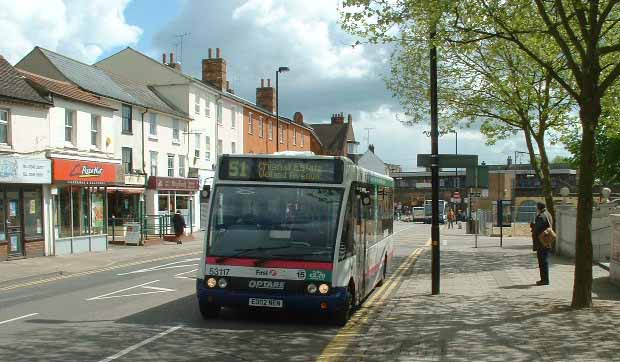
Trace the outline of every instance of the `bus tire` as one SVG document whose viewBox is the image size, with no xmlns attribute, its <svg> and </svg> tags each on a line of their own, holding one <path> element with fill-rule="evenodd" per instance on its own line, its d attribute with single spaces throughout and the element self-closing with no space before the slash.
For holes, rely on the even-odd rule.
<svg viewBox="0 0 620 362">
<path fill-rule="evenodd" d="M 221 308 L 221 306 L 212 304 L 213 303 L 205 303 L 207 302 L 201 303 L 199 301 L 199 306 L 200 312 L 204 320 L 210 319 L 217 318 L 219 315 Z"/>
<path fill-rule="evenodd" d="M 339 326 L 345 326 L 349 320 L 353 312 L 355 305 L 355 291 L 350 285 L 347 290 L 347 294 L 345 298 L 345 303 L 343 308 L 335 313 L 334 318 L 334 323 Z"/>
</svg>

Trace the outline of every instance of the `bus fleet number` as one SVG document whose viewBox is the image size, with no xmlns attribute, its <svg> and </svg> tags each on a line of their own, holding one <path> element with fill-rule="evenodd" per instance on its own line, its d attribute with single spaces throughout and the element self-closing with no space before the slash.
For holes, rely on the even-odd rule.
<svg viewBox="0 0 620 362">
<path fill-rule="evenodd" d="M 228 268 L 224 268 L 210 267 L 208 271 L 209 276 L 210 275 L 219 276 L 228 276 L 230 271 L 230 269 Z"/>
</svg>

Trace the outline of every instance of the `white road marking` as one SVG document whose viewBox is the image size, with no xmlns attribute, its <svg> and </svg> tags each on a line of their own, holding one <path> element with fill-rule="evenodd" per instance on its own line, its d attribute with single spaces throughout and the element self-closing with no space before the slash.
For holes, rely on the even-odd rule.
<svg viewBox="0 0 620 362">
<path fill-rule="evenodd" d="M 18 317 L 3 321 L 0 321 L 0 325 L 8 323 L 26 318 L 34 316 L 40 314 L 38 313 L 32 313 L 30 314 L 29 314 Z"/>
<path fill-rule="evenodd" d="M 198 270 L 197 268 L 189 271 L 176 274 L 174 277 L 178 279 L 187 279 L 194 280 L 197 278 L 195 277 L 188 277 L 183 275 L 187 274 L 194 273 Z"/>
<path fill-rule="evenodd" d="M 144 273 L 154 271 L 169 269 L 189 267 L 194 267 L 199 264 L 179 264 L 184 263 L 201 260 L 198 258 L 192 258 L 184 260 L 173 262 L 157 266 L 149 268 L 142 269 L 129 272 L 122 273 L 116 274 L 119 276 L 140 273 Z"/>
<path fill-rule="evenodd" d="M 171 333 L 181 328 L 181 326 L 176 326 L 178 327 L 173 327 L 141 342 L 131 346 L 119 352 L 98 362 L 109 362 L 117 359 L 139 348 Z"/>
<path fill-rule="evenodd" d="M 176 290 L 166 288 L 150 286 L 152 284 L 161 281 L 159 280 L 153 281 L 134 286 L 116 291 L 95 297 L 89 298 L 85 300 L 88 301 L 107 299 L 116 298 L 135 296 L 151 294 L 173 292 Z M 122 293 L 137 288 L 147 289 L 152 291 L 138 293 L 122 294 L 119 295 L 118 293 Z"/>
</svg>

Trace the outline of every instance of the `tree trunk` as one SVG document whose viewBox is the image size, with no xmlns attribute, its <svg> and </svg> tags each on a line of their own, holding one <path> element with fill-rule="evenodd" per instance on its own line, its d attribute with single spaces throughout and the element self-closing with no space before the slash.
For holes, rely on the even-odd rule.
<svg viewBox="0 0 620 362">
<path fill-rule="evenodd" d="M 587 308 L 592 306 L 592 269 L 593 255 L 591 235 L 591 227 L 593 207 L 593 187 L 596 164 L 595 149 L 595 133 L 601 110 L 601 100 L 594 87 L 584 87 L 584 92 L 590 93 L 585 95 L 580 103 L 580 120 L 583 128 L 581 145 L 580 149 L 581 155 L 579 171 L 577 217 L 576 224 L 575 263 L 574 282 L 572 308 Z"/>
<path fill-rule="evenodd" d="M 544 142 L 544 133 L 539 137 L 535 137 L 539 152 L 540 156 L 541 183 L 545 200 L 546 207 L 549 213 L 552 215 L 553 223 L 552 227 L 555 230 L 556 217 L 553 196 L 553 190 L 551 182 L 550 173 L 549 163 Z"/>
</svg>

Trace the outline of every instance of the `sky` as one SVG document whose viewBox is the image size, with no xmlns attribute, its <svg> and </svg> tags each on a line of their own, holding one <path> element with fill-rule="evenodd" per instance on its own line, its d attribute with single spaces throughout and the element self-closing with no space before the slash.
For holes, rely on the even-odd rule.
<svg viewBox="0 0 620 362">
<path fill-rule="evenodd" d="M 375 145 L 375 153 L 386 162 L 400 164 L 404 170 L 415 170 L 417 153 L 430 153 L 430 139 L 422 133 L 430 128 L 428 124 L 420 124 L 413 127 L 404 126 L 398 121 L 406 118 L 397 102 L 386 88 L 384 80 L 388 75 L 390 48 L 384 45 L 350 46 L 357 40 L 340 29 L 337 0 L 90 0 L 0 0 L 0 33 L 4 35 L 0 45 L 0 54 L 14 64 L 37 45 L 91 64 L 129 46 L 160 61 L 162 52 L 175 52 L 177 59 L 181 59 L 184 72 L 200 78 L 201 59 L 206 58 L 208 48 L 220 48 L 228 66 L 228 78 L 235 93 L 255 102 L 255 89 L 263 78 L 275 78 L 275 70 L 280 66 L 289 66 L 291 71 L 280 76 L 280 113 L 290 118 L 296 110 L 302 113 L 306 123 L 328 122 L 333 113 L 351 114 L 356 137 L 362 151 L 366 151 L 369 142 Z M 527 151 L 521 135 L 486 147 L 484 137 L 475 129 L 459 129 L 458 134 L 458 154 L 479 154 L 479 162 L 504 163 L 510 154 L 514 159 L 515 151 Z M 447 134 L 439 140 L 439 153 L 455 153 L 455 134 Z M 549 158 L 567 154 L 561 145 L 548 145 Z M 181 54 L 178 35 L 186 33 Z"/>
</svg>

